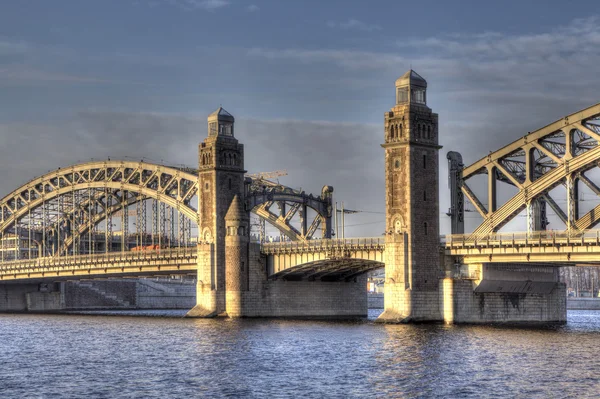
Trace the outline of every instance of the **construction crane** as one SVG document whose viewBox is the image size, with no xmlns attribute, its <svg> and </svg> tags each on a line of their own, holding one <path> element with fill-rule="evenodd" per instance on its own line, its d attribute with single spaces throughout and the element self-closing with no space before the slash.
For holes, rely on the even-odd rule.
<svg viewBox="0 0 600 399">
<path fill-rule="evenodd" d="M 267 172 L 262 172 L 251 174 L 247 174 L 244 176 L 249 177 L 255 179 L 271 179 L 282 176 L 286 176 L 288 175 L 287 170 L 275 170 L 277 171 Z"/>
</svg>

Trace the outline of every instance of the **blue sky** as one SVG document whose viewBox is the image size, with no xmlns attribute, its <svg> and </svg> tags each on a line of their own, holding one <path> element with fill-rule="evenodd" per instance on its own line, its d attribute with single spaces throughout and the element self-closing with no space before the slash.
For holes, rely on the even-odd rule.
<svg viewBox="0 0 600 399">
<path fill-rule="evenodd" d="M 0 183 L 0 197 L 45 171 L 90 158 L 146 157 L 176 163 L 195 164 L 196 146 L 206 135 L 205 117 L 221 104 L 238 118 L 237 136 L 246 146 L 248 171 L 288 169 L 289 175 L 281 182 L 318 193 L 324 184 L 334 185 L 337 199 L 356 209 L 383 210 L 383 153 L 381 149 L 383 112 L 393 106 L 393 81 L 411 67 L 429 80 L 428 104 L 440 115 L 441 165 L 441 209 L 447 208 L 445 152 L 453 149 L 462 152 L 469 163 L 522 135 L 577 110 L 599 102 L 600 19 L 594 12 L 594 2 L 372 1 L 111 0 L 95 1 L 67 0 L 3 0 L 0 6 L 0 159 L 4 177 Z M 373 235 L 383 229 L 380 220 L 370 214 L 356 217 L 354 235 Z"/>
</svg>

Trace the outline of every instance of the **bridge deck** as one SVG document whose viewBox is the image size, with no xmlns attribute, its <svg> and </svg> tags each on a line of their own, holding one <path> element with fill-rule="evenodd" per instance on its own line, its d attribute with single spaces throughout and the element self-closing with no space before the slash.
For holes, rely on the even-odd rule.
<svg viewBox="0 0 600 399">
<path fill-rule="evenodd" d="M 381 237 L 371 238 L 330 239 L 295 242 L 267 243 L 262 246 L 262 252 L 267 255 L 267 263 L 270 279 L 302 280 L 347 281 L 369 271 L 384 267 L 384 262 L 383 258 L 385 245 L 385 238 Z"/>
<path fill-rule="evenodd" d="M 126 275 L 171 274 L 180 274 L 186 272 L 195 272 L 197 268 L 196 253 L 196 247 L 181 247 L 183 248 L 166 249 L 151 251 L 127 252 L 119 252 L 87 255 L 46 257 L 13 261 L 0 264 L 0 281 L 21 280 L 47 278 L 65 278 L 104 277 Z"/>
<path fill-rule="evenodd" d="M 565 264 L 586 263 L 600 264 L 600 230 L 589 230 L 581 232 L 545 231 L 528 233 L 524 232 L 516 233 L 495 233 L 480 237 L 474 237 L 467 235 L 449 235 L 445 237 L 444 244 L 447 255 L 462 256 L 465 263 L 510 262 L 536 262 Z"/>
</svg>

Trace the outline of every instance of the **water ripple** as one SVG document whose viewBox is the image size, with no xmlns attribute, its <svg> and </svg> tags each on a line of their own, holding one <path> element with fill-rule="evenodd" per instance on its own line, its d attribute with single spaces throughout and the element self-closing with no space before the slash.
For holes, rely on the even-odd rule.
<svg viewBox="0 0 600 399">
<path fill-rule="evenodd" d="M 313 398 L 317 397 L 496 398 L 597 397 L 600 384 L 598 373 L 600 326 L 600 312 L 571 311 L 568 326 L 537 329 L 483 326 L 411 325 L 378 325 L 369 320 L 333 321 L 281 320 L 198 320 L 167 317 L 168 313 L 145 313 L 146 318 L 127 315 L 0 315 L 0 398 L 77 398 L 86 396 L 96 398 L 227 397 Z"/>
</svg>

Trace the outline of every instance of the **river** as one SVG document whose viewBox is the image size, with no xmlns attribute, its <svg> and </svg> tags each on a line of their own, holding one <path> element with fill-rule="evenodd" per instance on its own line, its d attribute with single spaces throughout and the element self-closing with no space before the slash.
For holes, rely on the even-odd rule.
<svg viewBox="0 0 600 399">
<path fill-rule="evenodd" d="M 128 314 L 79 315 L 0 314 L 0 398 L 88 397 L 93 398 L 239 397 L 279 398 L 294 397 L 408 397 L 492 398 L 505 397 L 598 397 L 600 393 L 600 311 L 569 311 L 566 326 L 533 329 L 509 327 L 434 325 L 381 325 L 372 323 L 378 312 L 372 311 L 368 319 L 340 321 L 261 319 L 182 319 L 177 312 L 162 311 Z"/>
</svg>

